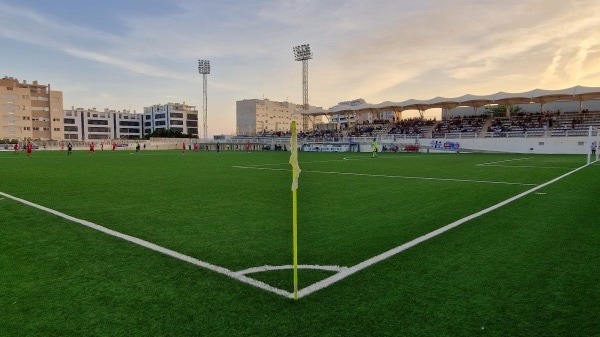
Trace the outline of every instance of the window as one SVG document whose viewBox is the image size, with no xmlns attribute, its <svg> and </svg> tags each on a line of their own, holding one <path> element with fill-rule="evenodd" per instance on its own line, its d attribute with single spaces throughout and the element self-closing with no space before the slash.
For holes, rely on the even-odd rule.
<svg viewBox="0 0 600 337">
<path fill-rule="evenodd" d="M 60 131 L 60 128 L 54 128 L 54 131 Z"/>
<path fill-rule="evenodd" d="M 75 119 L 69 118 L 65 118 L 64 121 L 65 124 L 75 124 Z"/>
<path fill-rule="evenodd" d="M 88 131 L 91 132 L 110 132 L 110 128 L 102 127 L 88 127 Z"/>
<path fill-rule="evenodd" d="M 91 125 L 108 125 L 108 121 L 106 120 L 88 120 L 88 124 Z"/>
</svg>

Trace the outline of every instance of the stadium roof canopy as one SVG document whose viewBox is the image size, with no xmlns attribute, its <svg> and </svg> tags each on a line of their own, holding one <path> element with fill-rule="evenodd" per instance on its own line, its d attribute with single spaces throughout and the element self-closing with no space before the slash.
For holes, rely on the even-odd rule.
<svg viewBox="0 0 600 337">
<path fill-rule="evenodd" d="M 535 89 L 530 91 L 519 93 L 515 93 L 499 92 L 494 94 L 482 96 L 469 94 L 453 98 L 436 97 L 428 100 L 423 100 L 411 99 L 401 102 L 394 102 L 388 101 L 377 104 L 371 104 L 365 103 L 357 105 L 349 105 L 345 104 L 337 105 L 328 109 L 317 108 L 309 110 L 304 110 L 299 113 L 312 116 L 332 115 L 359 112 L 391 110 L 395 111 L 416 110 L 423 111 L 434 108 L 439 108 L 447 110 L 461 106 L 472 107 L 476 109 L 483 106 L 497 104 L 501 105 L 530 104 L 536 103 L 540 105 L 542 110 L 544 104 L 556 101 L 583 101 L 595 99 L 600 99 L 600 87 L 596 87 L 574 86 L 574 87 L 558 90 L 553 90 Z"/>
</svg>

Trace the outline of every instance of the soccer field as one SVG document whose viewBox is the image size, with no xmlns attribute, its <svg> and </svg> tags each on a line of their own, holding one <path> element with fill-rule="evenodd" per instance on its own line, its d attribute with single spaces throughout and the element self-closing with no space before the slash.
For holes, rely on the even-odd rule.
<svg viewBox="0 0 600 337">
<path fill-rule="evenodd" d="M 291 176 L 288 152 L 189 152 L 183 155 L 178 151 L 98 151 L 94 156 L 78 150 L 70 157 L 59 151 L 35 151 L 32 158 L 0 151 L 0 335 L 89 336 L 139 335 L 266 336 L 475 336 L 592 336 L 600 334 L 600 265 L 600 226 L 600 165 L 586 165 L 583 155 L 449 154 L 381 154 L 374 160 L 366 153 L 299 153 L 298 226 L 300 300 L 291 300 L 292 280 Z"/>
</svg>

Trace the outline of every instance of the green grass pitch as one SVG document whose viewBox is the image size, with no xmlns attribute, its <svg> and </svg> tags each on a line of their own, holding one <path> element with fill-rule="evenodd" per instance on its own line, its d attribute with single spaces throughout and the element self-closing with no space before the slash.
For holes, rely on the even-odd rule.
<svg viewBox="0 0 600 337">
<path fill-rule="evenodd" d="M 282 266 L 291 264 L 291 176 L 288 152 L 189 152 L 183 155 L 178 151 L 98 151 L 94 156 L 78 150 L 70 157 L 60 151 L 34 151 L 33 158 L 0 151 L 0 215 L 0 336 L 600 336 L 600 165 L 592 164 L 538 190 L 310 294 L 296 301 L 91 229 L 11 199 L 8 194 L 233 271 L 268 265 Z M 369 153 L 299 153 L 301 172 L 298 191 L 299 263 L 305 265 L 351 267 L 437 229 L 499 203 L 585 165 L 585 156 L 496 154 L 382 154 L 372 160 Z M 292 270 L 286 269 L 247 275 L 271 286 L 292 292 Z M 301 290 L 334 274 L 331 270 L 299 269 L 299 283 Z"/>
</svg>

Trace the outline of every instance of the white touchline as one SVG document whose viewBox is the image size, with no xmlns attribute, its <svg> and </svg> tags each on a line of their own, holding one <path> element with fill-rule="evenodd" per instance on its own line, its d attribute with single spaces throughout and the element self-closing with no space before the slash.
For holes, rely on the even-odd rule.
<svg viewBox="0 0 600 337">
<path fill-rule="evenodd" d="M 242 282 L 267 291 L 289 298 L 293 298 L 293 294 L 284 290 L 276 288 L 265 283 L 248 277 L 244 275 L 234 272 L 226 268 L 211 264 L 152 243 L 132 236 L 115 231 L 88 221 L 77 218 L 14 196 L 1 192 L 0 195 L 24 204 L 52 214 L 65 219 L 85 226 L 104 233 L 130 242 L 152 250 L 209 270 L 222 274 Z"/>
<path fill-rule="evenodd" d="M 570 175 L 592 164 L 587 164 L 571 171 L 547 182 L 537 186 L 517 195 L 485 209 L 470 215 L 431 232 L 394 248 L 364 261 L 356 265 L 350 267 L 338 273 L 302 289 L 298 293 L 298 298 L 300 298 L 327 287 L 357 272 L 384 260 L 393 256 L 418 244 L 430 239 L 473 219 L 486 214 L 508 204 L 553 183 Z"/>
<path fill-rule="evenodd" d="M 515 161 L 531 159 L 530 157 L 526 157 L 528 158 L 523 158 L 511 159 L 499 161 L 489 162 L 487 163 L 477 164 L 477 166 L 488 165 L 501 163 Z"/>
<path fill-rule="evenodd" d="M 476 166 L 494 167 L 513 168 L 526 168 L 547 169 L 558 169 L 569 170 L 574 169 L 571 167 L 548 167 L 544 166 L 524 165 L 499 165 L 485 164 L 487 165 L 481 164 L 477 164 Z"/>
<path fill-rule="evenodd" d="M 444 178 L 425 177 L 392 175 L 372 174 L 361 173 L 343 172 L 326 171 L 308 170 L 302 170 L 303 173 L 313 173 L 330 174 L 345 175 L 356 176 L 379 177 L 388 178 L 411 179 L 421 180 L 444 181 L 464 182 L 473 183 L 499 184 L 512 185 L 530 186 L 534 186 L 537 184 L 529 183 L 507 182 L 497 181 L 475 180 L 464 179 Z M 284 169 L 260 167 L 240 166 L 233 166 L 234 168 L 247 169 L 261 170 L 282 171 L 291 171 L 288 169 Z"/>
</svg>

